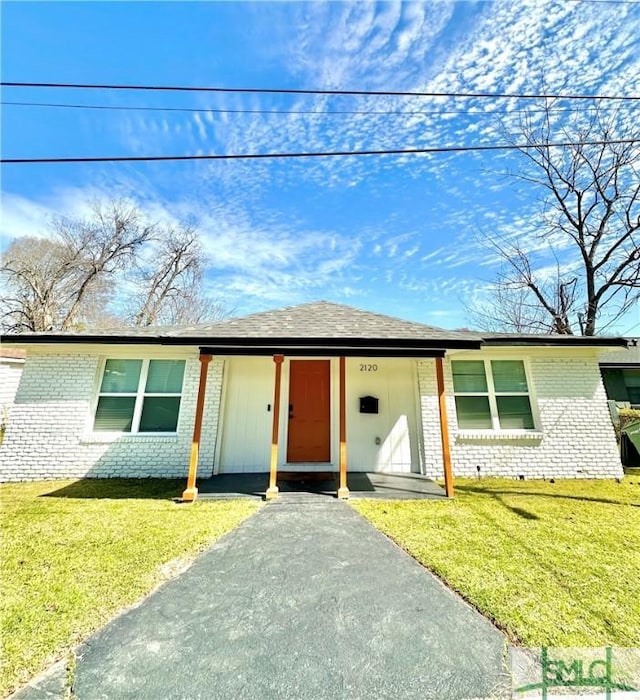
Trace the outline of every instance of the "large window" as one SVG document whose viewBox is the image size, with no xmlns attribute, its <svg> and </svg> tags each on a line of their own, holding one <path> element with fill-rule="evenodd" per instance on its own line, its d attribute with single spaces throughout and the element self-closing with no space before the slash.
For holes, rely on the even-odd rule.
<svg viewBox="0 0 640 700">
<path fill-rule="evenodd" d="M 168 360 L 108 359 L 105 364 L 99 394 L 94 423 L 94 431 L 103 432 L 150 433 L 172 433 L 176 431 L 180 406 L 185 364 L 184 360 Z"/>
<path fill-rule="evenodd" d="M 500 430 L 531 430 L 535 428 L 524 363 L 519 360 L 479 360 L 475 361 L 451 361 L 458 425 L 460 429 Z"/>
</svg>

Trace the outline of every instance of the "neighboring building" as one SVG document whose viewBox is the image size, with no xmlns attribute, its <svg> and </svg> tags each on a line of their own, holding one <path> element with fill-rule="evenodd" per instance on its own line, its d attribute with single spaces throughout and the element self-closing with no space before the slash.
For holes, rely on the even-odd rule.
<svg viewBox="0 0 640 700">
<path fill-rule="evenodd" d="M 600 367 L 608 399 L 618 404 L 640 409 L 640 338 L 629 339 L 629 344 L 627 350 L 621 352 L 605 353 L 600 357 Z"/>
<path fill-rule="evenodd" d="M 26 354 L 23 350 L 12 348 L 1 347 L 0 350 L 0 430 L 4 430 L 7 424 L 25 362 Z"/>
<path fill-rule="evenodd" d="M 580 477 L 611 478 L 623 475 L 598 363 L 600 352 L 625 346 L 624 339 L 471 333 L 445 330 L 326 302 L 317 302 L 201 326 L 136 329 L 90 333 L 47 333 L 8 337 L 4 340 L 29 352 L 12 419 L 0 452 L 3 480 L 79 477 L 185 477 L 191 465 L 188 498 L 195 497 L 194 478 L 222 473 L 272 472 L 271 495 L 275 495 L 275 471 L 341 471 L 341 496 L 347 495 L 344 471 L 412 472 L 435 478 L 445 475 L 497 475 L 524 478 Z"/>
<path fill-rule="evenodd" d="M 640 410 L 640 339 L 633 338 L 628 340 L 628 348 L 620 352 L 604 353 L 600 360 L 600 368 L 608 400 L 611 417 L 614 424 L 620 432 L 620 445 L 621 461 L 625 467 L 640 468 L 640 444 L 638 443 L 636 422 L 628 416 L 625 421 L 620 422 L 620 411 L 624 409 L 631 409 Z"/>
</svg>

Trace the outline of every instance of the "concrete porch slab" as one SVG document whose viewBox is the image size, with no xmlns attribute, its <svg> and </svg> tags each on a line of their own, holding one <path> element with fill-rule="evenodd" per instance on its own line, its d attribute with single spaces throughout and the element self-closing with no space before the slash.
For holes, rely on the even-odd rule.
<svg viewBox="0 0 640 700">
<path fill-rule="evenodd" d="M 446 497 L 443 489 L 432 480 L 419 474 L 403 473 L 352 472 L 346 476 L 351 499 L 367 498 L 393 500 L 398 499 L 442 499 Z M 200 480 L 198 480 L 199 498 L 248 498 L 263 499 L 268 485 L 269 474 L 265 472 L 245 474 L 223 474 Z M 281 495 L 315 494 L 335 497 L 338 486 L 338 477 L 337 472 L 331 476 L 325 473 L 319 479 L 311 472 L 302 477 L 298 474 L 284 474 L 277 482 Z"/>
</svg>

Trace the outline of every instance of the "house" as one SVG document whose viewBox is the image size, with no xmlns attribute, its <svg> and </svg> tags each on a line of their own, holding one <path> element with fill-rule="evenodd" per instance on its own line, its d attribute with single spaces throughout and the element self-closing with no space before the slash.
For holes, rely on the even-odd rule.
<svg viewBox="0 0 640 700">
<path fill-rule="evenodd" d="M 603 353 L 600 358 L 600 368 L 608 400 L 611 418 L 619 433 L 621 459 L 623 466 L 635 469 L 640 468 L 640 433 L 638 429 L 638 422 L 640 418 L 640 339 L 631 337 L 628 341 L 628 348 L 621 352 Z"/>
<path fill-rule="evenodd" d="M 600 367 L 603 378 L 605 389 L 608 399 L 622 406 L 640 409 L 640 338 L 628 339 L 628 346 L 626 350 L 622 351 L 603 353 L 600 358 Z"/>
<path fill-rule="evenodd" d="M 19 383 L 25 361 L 26 354 L 23 350 L 3 347 L 0 351 L 0 431 L 4 431 L 6 427 Z"/>
<path fill-rule="evenodd" d="M 316 302 L 205 325 L 111 331 L 50 333 L 5 336 L 4 343 L 29 350 L 29 356 L 16 399 L 12 420 L 0 451 L 3 480 L 23 480 L 80 477 L 187 477 L 186 501 L 197 496 L 196 479 L 224 473 L 270 472 L 267 498 L 277 495 L 277 471 L 339 473 L 339 496 L 348 497 L 347 472 L 411 472 L 445 480 L 447 494 L 452 494 L 453 475 L 528 478 L 576 477 L 611 478 L 623 475 L 598 363 L 599 353 L 627 346 L 622 338 L 493 334 L 451 331 L 327 302 Z"/>
</svg>

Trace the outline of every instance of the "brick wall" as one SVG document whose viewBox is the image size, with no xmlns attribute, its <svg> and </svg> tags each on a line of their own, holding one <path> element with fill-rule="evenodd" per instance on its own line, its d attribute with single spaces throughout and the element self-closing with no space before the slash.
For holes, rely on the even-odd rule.
<svg viewBox="0 0 640 700">
<path fill-rule="evenodd" d="M 195 352 L 186 361 L 183 395 L 177 436 L 136 435 L 112 437 L 91 434 L 92 404 L 100 378 L 101 356 L 89 353 L 47 354 L 41 351 L 31 353 L 25 367 L 4 441 L 0 449 L 0 477 L 6 481 L 83 477 L 183 477 L 187 475 L 199 373 L 199 363 Z M 619 477 L 622 471 L 596 357 L 568 358 L 547 353 L 537 357 L 532 354 L 529 361 L 532 397 L 539 411 L 539 432 L 528 438 L 495 434 L 483 435 L 458 431 L 449 361 L 445 361 L 445 379 L 453 469 L 455 474 L 475 476 L 480 465 L 482 475 L 523 476 L 527 478 L 576 477 Z M 434 360 L 418 361 L 418 373 L 425 473 L 432 477 L 442 477 L 442 454 Z M 209 368 L 200 454 L 199 476 L 212 474 L 216 446 L 223 368 L 223 360 L 214 359 Z"/>
<path fill-rule="evenodd" d="M 0 424 L 4 426 L 8 419 L 14 400 L 24 365 L 24 361 L 5 360 L 0 358 Z"/>
<path fill-rule="evenodd" d="M 532 396 L 532 403 L 537 404 L 539 415 L 539 430 L 529 438 L 496 434 L 483 435 L 477 432 L 458 430 L 449 360 L 444 362 L 445 386 L 453 473 L 459 476 L 476 476 L 478 465 L 483 476 L 523 476 L 527 478 L 610 478 L 622 476 L 622 469 L 596 357 L 572 358 L 546 354 L 539 357 L 531 356 L 529 361 Z M 421 413 L 425 445 L 425 467 L 427 475 L 439 478 L 443 476 L 435 366 L 435 360 L 418 362 Z"/>
<path fill-rule="evenodd" d="M 0 476 L 3 481 L 32 480 L 49 478 L 100 477 L 185 477 L 188 470 L 200 365 L 196 355 L 186 360 L 183 391 L 177 436 L 128 435 L 115 437 L 91 433 L 92 420 L 92 403 L 100 378 L 101 357 L 93 354 L 45 354 L 31 353 L 25 367 L 12 410 L 12 416 L 0 452 Z M 212 474 L 216 441 L 223 365 L 222 360 L 214 359 L 209 368 L 200 453 L 199 476 Z"/>
</svg>

